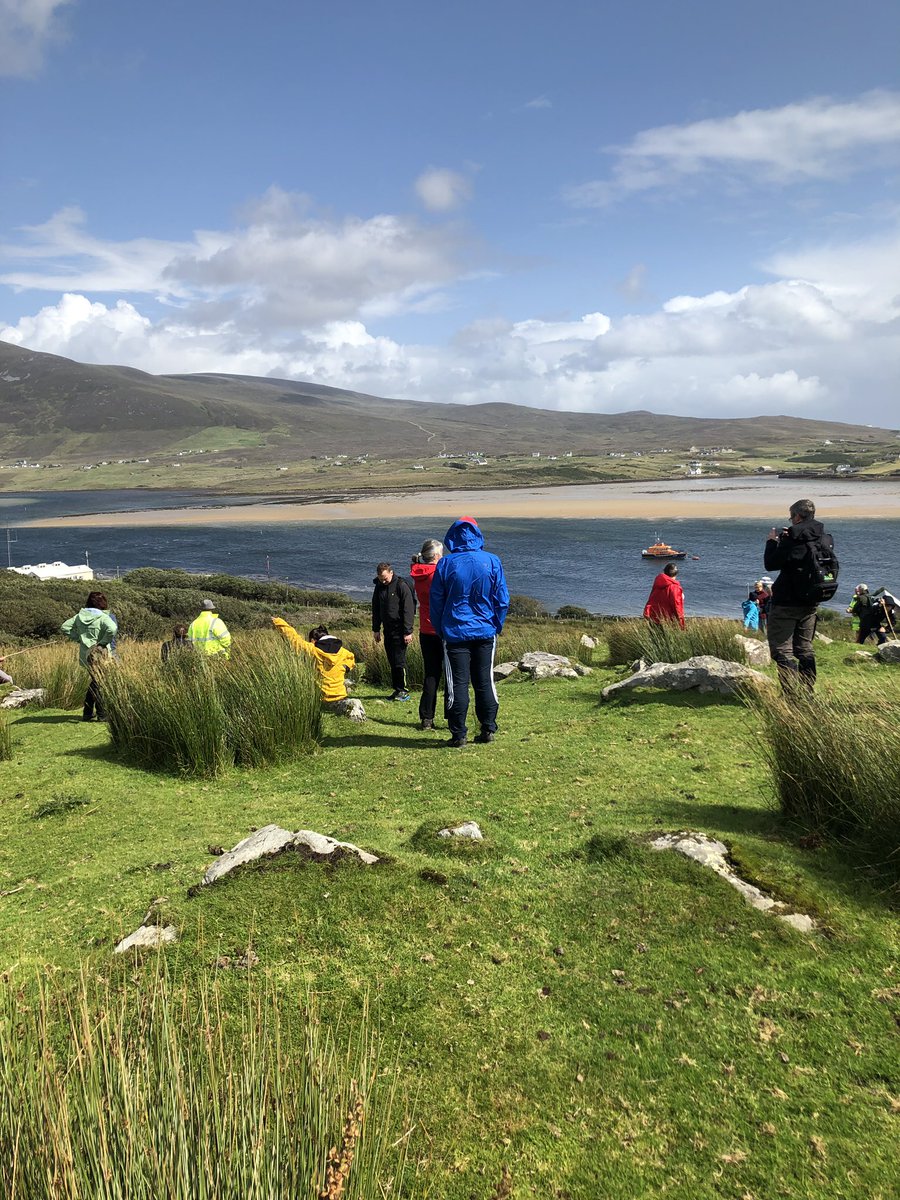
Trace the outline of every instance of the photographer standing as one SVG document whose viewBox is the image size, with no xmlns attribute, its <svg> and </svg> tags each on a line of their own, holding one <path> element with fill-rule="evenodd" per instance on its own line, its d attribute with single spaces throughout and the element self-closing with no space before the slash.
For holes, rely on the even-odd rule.
<svg viewBox="0 0 900 1200">
<path fill-rule="evenodd" d="M 375 644 L 381 643 L 383 630 L 384 644 L 391 670 L 392 694 L 388 699 L 405 703 L 410 697 L 406 684 L 405 672 L 407 649 L 412 640 L 416 600 L 412 589 L 406 579 L 396 575 L 390 563 L 382 562 L 377 565 L 372 600 L 372 627 Z"/>
<path fill-rule="evenodd" d="M 815 504 L 804 498 L 790 506 L 790 526 L 779 530 L 773 527 L 768 534 L 764 555 L 764 564 L 767 570 L 778 570 L 779 574 L 773 585 L 767 633 L 771 655 L 778 669 L 783 691 L 793 695 L 799 680 L 812 692 L 816 677 L 816 664 L 813 641 L 819 604 L 833 596 L 837 586 L 838 565 L 831 535 L 826 533 L 821 522 L 815 520 Z"/>
</svg>

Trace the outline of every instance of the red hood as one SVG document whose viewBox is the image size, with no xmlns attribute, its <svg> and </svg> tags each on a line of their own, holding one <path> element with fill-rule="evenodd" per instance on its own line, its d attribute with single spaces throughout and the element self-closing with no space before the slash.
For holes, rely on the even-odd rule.
<svg viewBox="0 0 900 1200">
<path fill-rule="evenodd" d="M 421 633 L 432 634 L 436 633 L 430 619 L 430 592 L 432 580 L 437 564 L 438 563 L 413 563 L 410 569 L 410 574 L 415 590 L 419 608 L 419 624 Z"/>
</svg>

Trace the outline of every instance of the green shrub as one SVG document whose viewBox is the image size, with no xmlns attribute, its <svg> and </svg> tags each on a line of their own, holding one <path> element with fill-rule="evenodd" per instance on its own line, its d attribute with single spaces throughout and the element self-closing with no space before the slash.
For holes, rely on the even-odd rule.
<svg viewBox="0 0 900 1200">
<path fill-rule="evenodd" d="M 545 607 L 541 601 L 528 595 L 514 594 L 510 595 L 509 612 L 509 617 L 542 618 L 548 615 Z"/>
<path fill-rule="evenodd" d="M 744 662 L 743 652 L 734 635 L 740 631 L 736 622 L 717 618 L 689 618 L 683 631 L 675 620 L 659 624 L 641 619 L 612 622 L 605 630 L 610 662 L 614 664 L 628 664 L 639 658 L 651 663 L 666 662 L 680 662 L 695 656 L 708 655 L 729 661 Z"/>
<path fill-rule="evenodd" d="M 177 570 L 162 570 L 151 568 L 140 568 L 129 572 L 123 578 L 123 582 L 139 588 L 185 589 L 207 595 L 228 597 L 280 606 L 290 606 L 345 608 L 355 603 L 343 593 L 299 588 L 277 581 L 262 581 L 224 574 L 199 575 Z"/>
<path fill-rule="evenodd" d="M 285 761 L 310 752 L 321 737 L 321 704 L 313 663 L 270 636 L 234 650 L 230 661 L 188 652 L 172 656 L 167 664 L 133 658 L 107 665 L 101 683 L 112 743 L 126 756 L 144 767 L 212 778 L 233 764 L 259 766 Z"/>
<path fill-rule="evenodd" d="M 273 985 L 250 976 L 241 988 L 204 980 L 197 992 L 169 981 L 161 965 L 136 987 L 87 982 L 67 994 L 59 983 L 4 988 L 0 1004 L 0 1146 L 0 1195 L 32 1200 L 90 1196 L 93 1200 L 199 1200 L 316 1200 L 321 1195 L 366 1200 L 376 1196 L 411 1194 L 412 1180 L 405 1178 L 405 1140 L 394 1126 L 394 1091 L 377 1069 L 375 1042 L 366 1018 L 340 1049 L 311 1004 L 279 1004 Z M 341 1150 L 350 1152 L 339 1184 L 333 1175 Z"/>
<path fill-rule="evenodd" d="M 588 610 L 576 605 L 564 605 L 557 610 L 556 617 L 560 620 L 592 620 L 593 616 Z"/>
<path fill-rule="evenodd" d="M 900 747 L 895 716 L 900 699 L 900 680 L 885 671 L 879 674 L 876 687 L 839 689 L 811 697 L 782 698 L 760 697 L 755 708 L 763 729 L 762 752 L 769 767 L 780 809 L 787 819 L 810 831 L 834 835 L 867 849 L 896 877 L 900 879 Z"/>
</svg>

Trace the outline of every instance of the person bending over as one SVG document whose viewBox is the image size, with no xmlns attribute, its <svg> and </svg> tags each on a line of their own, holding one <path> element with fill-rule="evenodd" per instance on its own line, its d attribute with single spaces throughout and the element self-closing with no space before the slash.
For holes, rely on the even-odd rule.
<svg viewBox="0 0 900 1200">
<path fill-rule="evenodd" d="M 325 710 L 358 722 L 366 720 L 365 710 L 360 700 L 347 696 L 346 675 L 356 668 L 356 659 L 337 637 L 331 636 L 325 626 L 318 626 L 309 631 L 308 639 L 304 639 L 293 627 L 281 618 L 273 617 L 272 624 L 296 652 L 305 654 L 313 659 L 316 667 L 316 678 L 322 699 L 322 706 Z"/>
</svg>

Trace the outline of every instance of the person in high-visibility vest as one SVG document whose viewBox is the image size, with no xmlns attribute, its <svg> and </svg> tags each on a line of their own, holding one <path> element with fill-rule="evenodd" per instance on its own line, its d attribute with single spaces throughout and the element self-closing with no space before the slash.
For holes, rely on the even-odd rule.
<svg viewBox="0 0 900 1200">
<path fill-rule="evenodd" d="M 188 628 L 187 637 L 196 651 L 207 656 L 224 655 L 225 660 L 229 658 L 232 639 L 230 632 L 217 613 L 215 604 L 210 600 L 205 600 L 202 605 L 202 611 Z"/>
</svg>

